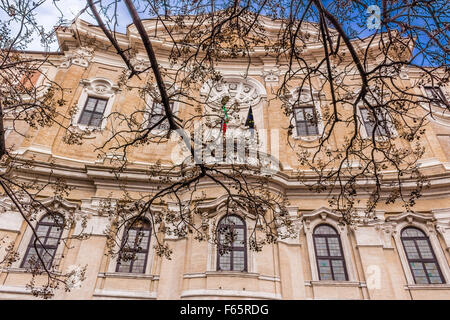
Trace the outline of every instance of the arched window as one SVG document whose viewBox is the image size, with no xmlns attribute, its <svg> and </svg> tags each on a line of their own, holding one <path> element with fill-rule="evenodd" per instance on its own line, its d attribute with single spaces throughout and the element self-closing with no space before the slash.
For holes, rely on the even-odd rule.
<svg viewBox="0 0 450 320">
<path fill-rule="evenodd" d="M 60 241 L 64 226 L 64 218 L 58 215 L 45 215 L 38 223 L 35 229 L 38 236 L 37 242 L 35 234 L 31 239 L 28 246 L 23 260 L 21 264 L 21 268 L 34 268 L 40 266 L 42 267 L 42 261 L 38 258 L 41 257 L 46 268 L 50 268 L 53 262 L 58 245 Z"/>
<path fill-rule="evenodd" d="M 138 220 L 130 227 L 125 230 L 126 234 L 124 234 L 116 268 L 116 272 L 137 273 L 145 273 L 148 257 L 151 232 L 151 228 L 150 223 L 146 220 Z"/>
<path fill-rule="evenodd" d="M 346 281 L 348 278 L 342 247 L 339 235 L 334 228 L 328 225 L 320 225 L 315 228 L 313 233 L 314 245 L 320 280 L 335 280 Z"/>
<path fill-rule="evenodd" d="M 445 282 L 436 259 L 435 255 L 428 238 L 421 230 L 413 227 L 407 227 L 402 230 L 401 235 L 401 240 L 407 256 L 408 262 L 416 284 L 441 284 Z"/>
<path fill-rule="evenodd" d="M 218 236 L 217 265 L 217 270 L 230 271 L 247 271 L 246 235 L 246 226 L 244 221 L 240 217 L 233 215 L 230 216 L 227 216 L 221 219 L 218 225 Z"/>
</svg>

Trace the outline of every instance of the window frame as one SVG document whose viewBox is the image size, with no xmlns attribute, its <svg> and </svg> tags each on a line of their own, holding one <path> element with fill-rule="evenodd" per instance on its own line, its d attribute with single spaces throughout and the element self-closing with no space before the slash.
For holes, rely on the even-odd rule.
<svg viewBox="0 0 450 320">
<path fill-rule="evenodd" d="M 148 261 L 150 254 L 150 244 L 152 237 L 151 238 L 152 232 L 152 227 L 150 221 L 147 219 L 140 219 L 140 220 L 133 222 L 136 223 L 140 222 L 147 226 L 148 224 L 148 228 L 144 228 L 135 226 L 130 226 L 127 228 L 125 228 L 121 243 L 120 250 L 116 261 L 115 272 L 119 273 L 138 274 L 145 274 L 146 272 Z M 127 271 L 119 271 L 121 263 L 121 254 L 123 250 L 127 252 L 135 252 L 135 254 L 140 253 L 145 253 L 144 265 L 142 267 L 142 272 L 133 272 L 133 265 L 136 260 L 134 256 L 134 259 L 130 260 L 130 264 Z M 148 231 L 148 235 L 147 248 L 144 250 L 138 251 L 136 247 L 136 242 L 133 249 L 125 249 L 125 245 L 128 241 L 129 233 L 130 230 L 135 230 L 138 232 L 144 230 Z M 126 231 L 127 233 L 125 237 Z"/>
<path fill-rule="evenodd" d="M 108 106 L 109 98 L 102 98 L 97 96 L 89 95 L 88 95 L 84 105 L 83 109 L 80 114 L 77 121 L 77 125 L 88 126 L 86 127 L 97 128 L 101 128 L 107 106 Z M 99 101 L 105 101 L 105 105 L 102 113 L 101 114 L 101 119 L 99 124 L 97 125 L 92 125 L 92 121 L 94 114 L 100 114 L 100 112 L 96 112 L 96 111 Z M 92 111 L 87 111 L 86 108 L 90 99 L 95 99 L 96 101 L 95 105 Z M 87 124 L 80 123 L 80 121 L 85 113 L 85 112 L 90 113 L 90 115 L 89 120 Z"/>
<path fill-rule="evenodd" d="M 147 119 L 146 124 L 146 128 L 148 129 L 159 121 L 161 120 L 162 117 L 165 117 L 165 110 L 163 104 L 158 102 L 153 99 L 151 101 L 151 106 L 148 111 Z M 167 118 L 156 127 L 151 130 L 153 132 L 163 132 L 168 130 L 169 128 L 168 120 Z M 174 101 L 170 101 L 170 107 L 173 113 L 175 113 L 175 103 Z M 155 106 L 161 106 L 161 109 L 162 113 L 156 113 L 154 112 L 155 108 Z M 159 118 L 156 122 L 152 122 L 152 118 L 155 116 L 160 116 L 161 118 Z M 166 126 L 168 127 L 163 127 Z"/>
<path fill-rule="evenodd" d="M 52 267 L 55 258 L 57 254 L 58 249 L 64 230 L 65 220 L 63 216 L 58 214 L 58 215 L 62 220 L 62 225 L 60 225 L 55 221 L 53 222 L 42 222 L 45 218 L 49 217 L 54 218 L 49 214 L 44 214 L 41 218 L 35 227 L 36 233 L 40 225 L 41 226 L 50 226 L 44 238 L 41 237 L 41 245 L 38 241 L 36 244 L 36 249 L 43 249 L 48 252 L 47 250 L 50 249 L 55 250 L 47 266 L 44 266 L 48 269 Z M 30 239 L 28 243 L 26 251 L 20 264 L 20 268 L 27 268 L 30 266 L 26 266 L 28 260 L 29 260 L 28 256 L 31 249 L 35 249 L 34 242 L 37 237 L 33 234 Z M 53 228 L 58 228 L 60 226 L 60 230 L 58 238 L 50 237 L 49 235 Z M 46 243 L 49 238 L 58 239 L 55 245 L 46 245 Z M 39 259 L 39 264 L 43 263 Z"/>
<path fill-rule="evenodd" d="M 118 92 L 120 91 L 118 86 L 111 81 L 105 78 L 96 77 L 89 80 L 84 79 L 80 81 L 81 89 L 81 93 L 78 99 L 77 108 L 77 112 L 73 116 L 71 120 L 71 125 L 75 126 L 82 130 L 88 129 L 95 130 L 101 130 L 105 129 L 107 121 L 106 121 L 111 112 Z M 91 126 L 80 124 L 79 125 L 79 121 L 90 96 L 97 99 L 108 99 L 107 103 L 104 110 L 102 120 L 99 126 Z"/>
<path fill-rule="evenodd" d="M 380 110 L 382 119 L 377 118 L 380 123 L 376 128 L 375 133 L 375 138 L 391 138 L 395 136 L 395 133 L 392 122 L 391 125 L 386 117 L 391 117 L 386 113 Z M 371 116 L 372 114 L 367 106 L 360 106 L 359 109 L 360 120 L 364 129 L 365 133 L 365 138 L 371 138 L 373 131 L 369 132 L 367 125 L 371 125 L 369 121 L 366 121 L 364 117 L 363 110 L 367 110 L 367 116 Z M 372 130 L 375 129 L 375 123 L 374 121 Z M 384 122 L 385 127 L 380 126 Z M 380 131 L 382 130 L 385 132 L 384 134 Z"/>
<path fill-rule="evenodd" d="M 446 280 L 443 274 L 438 260 L 432 245 L 428 236 L 420 229 L 414 226 L 406 226 L 401 229 L 400 234 L 400 240 L 402 245 L 403 251 L 407 260 L 407 263 L 415 284 L 420 285 L 446 284 Z M 428 283 L 424 284 L 417 282 L 416 277 L 411 266 L 411 263 L 421 263 Z M 424 263 L 435 263 L 441 282 L 439 283 L 433 283 L 431 282 Z M 433 257 L 432 259 L 427 259 L 422 257 L 422 252 L 421 252 L 417 243 L 417 240 L 426 240 Z M 405 247 L 405 240 L 409 240 L 414 242 L 415 247 L 420 258 L 414 259 L 409 257 Z M 403 233 L 408 229 L 414 229 L 420 232 L 424 236 L 416 237 L 412 237 L 404 236 Z"/>
<path fill-rule="evenodd" d="M 321 279 L 321 276 L 319 263 L 319 259 L 324 260 L 328 260 L 330 266 L 332 278 L 333 281 L 344 281 L 349 281 L 349 277 L 346 264 L 345 257 L 341 240 L 340 235 L 335 228 L 330 225 L 325 223 L 322 223 L 315 226 L 312 233 L 313 243 L 316 262 L 319 280 L 322 281 L 329 281 L 329 279 Z M 342 261 L 344 271 L 345 279 L 343 280 L 342 279 L 336 280 L 333 269 L 332 260 L 337 260 Z M 328 238 L 338 238 L 339 247 L 341 255 L 339 256 L 333 256 L 329 255 L 330 251 L 328 243 Z M 326 238 L 325 244 L 326 243 L 327 250 L 328 256 L 319 256 L 318 253 L 315 238 Z M 332 229 L 336 233 L 332 234 L 315 234 L 316 230 L 322 226 L 326 226 Z"/>
<path fill-rule="evenodd" d="M 299 137 L 306 137 L 317 136 L 320 134 L 318 116 L 316 108 L 314 105 L 302 105 L 296 104 L 293 106 L 294 124 L 295 122 L 296 136 Z M 307 120 L 306 117 L 305 109 L 311 109 L 312 111 L 313 116 L 313 120 Z M 303 124 L 305 127 L 306 135 L 303 135 L 299 133 L 299 124 Z M 302 110 L 302 112 L 304 120 L 298 120 L 297 118 L 297 114 L 296 110 Z M 314 124 L 315 132 L 308 132 L 309 129 L 308 124 Z"/>
<path fill-rule="evenodd" d="M 216 235 L 218 240 L 216 247 L 216 271 L 235 272 L 248 272 L 248 266 L 247 243 L 247 227 L 246 223 L 244 219 L 238 215 L 233 214 L 231 215 L 226 215 L 222 217 L 219 221 L 217 225 Z M 222 223 L 227 217 L 237 217 L 242 223 L 242 225 L 238 226 L 238 229 L 243 229 L 243 233 L 244 243 L 242 247 L 237 247 L 231 246 L 228 252 L 230 252 L 230 270 L 225 270 L 221 269 L 220 262 L 220 257 L 222 256 L 220 253 L 220 247 L 222 246 L 220 243 L 219 231 Z M 233 259 L 233 252 L 241 250 L 244 254 L 244 266 L 243 270 L 234 270 Z M 235 229 L 235 225 L 227 224 L 227 226 L 232 226 L 233 231 Z"/>
</svg>

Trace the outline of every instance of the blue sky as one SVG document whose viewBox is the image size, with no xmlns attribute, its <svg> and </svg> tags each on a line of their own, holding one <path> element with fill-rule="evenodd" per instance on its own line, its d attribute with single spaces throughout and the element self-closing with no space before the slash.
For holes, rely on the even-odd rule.
<svg viewBox="0 0 450 320">
<path fill-rule="evenodd" d="M 47 32 L 51 31 L 57 22 L 62 12 L 65 20 L 73 20 L 79 12 L 86 6 L 86 0 L 46 0 L 36 11 L 36 16 L 39 22 Z M 352 12 L 350 16 L 348 11 L 343 10 L 341 15 L 347 15 L 348 22 L 344 24 L 344 28 L 348 31 L 353 32 L 353 37 L 366 37 L 372 34 L 376 30 L 368 30 L 366 25 L 369 14 L 365 10 L 361 12 Z M 131 21 L 128 13 L 122 2 L 118 7 L 119 22 L 118 30 L 124 32 L 126 27 Z M 37 35 L 32 42 L 28 43 L 27 50 L 44 50 Z M 420 55 L 414 62 L 423 65 L 427 65 L 431 63 L 430 61 L 423 61 L 424 56 Z M 370 5 L 375 4 L 381 8 L 382 4 L 382 0 L 370 0 L 368 1 L 361 1 Z M 87 13 L 83 13 L 80 17 L 85 20 L 96 24 L 95 20 Z M 323 0 L 324 6 L 331 6 L 336 10 L 336 5 L 337 1 Z M 216 0 L 216 7 L 222 7 L 230 2 L 224 1 Z M 56 42 L 48 48 L 51 51 L 57 51 L 58 49 Z M 7 16 L 4 12 L 0 12 L 0 20 L 6 21 Z M 426 26 L 425 22 L 418 19 L 411 22 Z M 429 39 L 425 36 L 421 36 L 420 41 L 427 42 Z M 439 0 L 434 3 L 444 5 L 448 2 Z M 17 25 L 12 25 L 12 30 L 17 30 Z M 109 3 L 109 0 L 103 0 L 103 3 Z M 447 4 L 449 7 L 448 13 L 450 14 L 450 4 Z M 450 34 L 446 32 L 447 39 Z M 450 18 L 446 21 L 450 24 Z M 286 5 L 290 1 L 286 0 Z M 55 6 L 59 7 L 59 11 Z M 426 27 L 430 28 L 430 24 Z"/>
</svg>

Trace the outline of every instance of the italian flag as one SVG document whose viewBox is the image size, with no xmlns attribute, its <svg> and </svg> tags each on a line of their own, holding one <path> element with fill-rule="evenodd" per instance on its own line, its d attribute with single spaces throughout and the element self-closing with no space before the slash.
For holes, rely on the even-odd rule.
<svg viewBox="0 0 450 320">
<path fill-rule="evenodd" d="M 222 104 L 222 109 L 224 113 L 225 117 L 225 121 L 223 121 L 222 129 L 224 134 L 226 133 L 227 125 L 228 120 L 229 120 L 226 107 L 225 106 L 228 101 L 229 101 L 229 97 L 228 96 L 224 96 L 226 97 L 223 97 L 221 102 Z"/>
</svg>

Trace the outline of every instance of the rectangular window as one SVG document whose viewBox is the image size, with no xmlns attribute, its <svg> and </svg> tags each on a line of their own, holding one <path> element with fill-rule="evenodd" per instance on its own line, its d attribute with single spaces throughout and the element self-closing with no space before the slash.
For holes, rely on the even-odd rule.
<svg viewBox="0 0 450 320">
<path fill-rule="evenodd" d="M 96 127 L 100 127 L 102 122 L 103 116 L 108 100 L 109 99 L 104 99 L 92 97 L 88 97 L 86 103 L 78 121 L 78 125 L 79 124 Z"/>
<path fill-rule="evenodd" d="M 318 133 L 317 117 L 315 112 L 314 107 L 308 106 L 304 106 L 300 107 L 294 107 L 294 113 L 296 125 L 297 135 L 300 136 L 304 136 L 317 135 Z"/>
<path fill-rule="evenodd" d="M 442 91 L 440 87 L 425 86 L 424 89 L 428 98 L 435 100 L 437 100 L 431 104 L 441 107 L 446 107 L 450 110 L 450 106 L 446 99 L 446 98 Z"/>
<path fill-rule="evenodd" d="M 371 137 L 373 132 L 375 128 L 376 122 L 372 112 L 367 108 L 360 108 L 362 118 L 368 137 Z M 389 128 L 389 124 L 387 120 L 387 116 L 381 112 L 376 112 L 376 117 L 378 122 L 376 127 L 375 136 L 389 136 L 390 134 Z"/>
<path fill-rule="evenodd" d="M 156 124 L 165 116 L 165 112 L 164 107 L 161 103 L 153 102 L 152 108 L 150 114 L 147 128 L 151 128 L 151 127 L 155 126 L 153 129 L 156 129 L 165 130 L 169 128 L 169 123 L 167 119 L 166 119 L 160 123 L 156 126 L 155 125 Z M 173 102 L 170 102 L 170 107 L 172 111 L 173 109 Z"/>
</svg>

